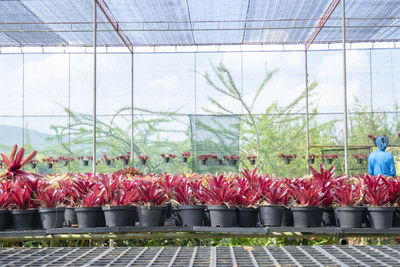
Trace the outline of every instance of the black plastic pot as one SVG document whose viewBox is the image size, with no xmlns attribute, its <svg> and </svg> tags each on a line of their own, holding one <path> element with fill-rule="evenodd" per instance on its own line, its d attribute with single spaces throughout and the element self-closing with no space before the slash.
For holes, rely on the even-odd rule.
<svg viewBox="0 0 400 267">
<path fill-rule="evenodd" d="M 32 169 L 35 169 L 37 165 L 36 163 L 32 163 L 30 164 Z"/>
<path fill-rule="evenodd" d="M 356 159 L 357 163 L 358 164 L 362 164 L 364 159 L 360 158 L 358 158 Z"/>
<path fill-rule="evenodd" d="M 164 162 L 168 163 L 169 161 L 169 157 L 164 157 Z"/>
<path fill-rule="evenodd" d="M 68 166 L 69 162 L 70 161 L 64 161 L 63 164 L 64 166 Z"/>
<path fill-rule="evenodd" d="M 366 207 L 336 207 L 335 212 L 336 210 L 336 215 L 338 219 L 338 223 L 341 228 L 361 228 L 364 221 Z"/>
<path fill-rule="evenodd" d="M 83 164 L 84 166 L 88 166 L 89 162 L 88 160 L 83 160 Z"/>
<path fill-rule="evenodd" d="M 106 165 L 109 166 L 111 165 L 111 160 L 107 159 L 108 160 L 105 160 Z"/>
<path fill-rule="evenodd" d="M 367 208 L 368 212 L 368 216 L 370 225 L 372 228 L 379 229 L 389 228 L 392 227 L 393 221 L 393 215 L 396 208 L 394 207 L 369 207 Z"/>
<path fill-rule="evenodd" d="M 309 164 L 314 164 L 315 162 L 315 158 L 312 158 L 308 159 Z"/>
<path fill-rule="evenodd" d="M 1 209 L 0 212 L 0 230 L 4 230 L 10 228 L 11 220 L 11 213 L 6 209 Z"/>
<path fill-rule="evenodd" d="M 395 227 L 400 227 L 400 210 L 399 208 L 395 208 L 397 209 L 394 211 L 393 221 L 392 226 Z"/>
<path fill-rule="evenodd" d="M 328 157 L 327 162 L 328 164 L 332 164 L 333 163 L 333 159 L 329 159 Z"/>
<path fill-rule="evenodd" d="M 288 208 L 284 207 L 283 211 L 282 212 L 282 219 L 281 226 L 283 226 L 292 227 L 294 223 L 293 220 L 293 215 L 292 211 Z"/>
<path fill-rule="evenodd" d="M 71 227 L 73 225 L 78 225 L 77 217 L 76 215 L 75 208 L 71 207 L 66 207 L 64 213 L 64 218 L 65 224 L 67 227 Z"/>
<path fill-rule="evenodd" d="M 238 226 L 243 227 L 256 227 L 257 223 L 258 215 L 258 210 L 257 208 L 245 207 L 238 207 L 236 211 L 236 215 L 237 221 Z"/>
<path fill-rule="evenodd" d="M 123 159 L 123 161 L 124 165 L 128 165 L 129 161 L 129 159 Z"/>
<path fill-rule="evenodd" d="M 105 223 L 107 227 L 111 227 L 128 226 L 128 220 L 130 213 L 130 207 L 124 206 L 103 206 L 102 209 L 104 213 L 105 219 Z"/>
<path fill-rule="evenodd" d="M 234 166 L 237 164 L 237 160 L 236 159 L 232 159 L 234 160 L 231 160 L 231 165 Z"/>
<path fill-rule="evenodd" d="M 201 160 L 201 164 L 204 165 L 206 165 L 207 160 Z"/>
<path fill-rule="evenodd" d="M 290 164 L 291 160 L 291 159 L 286 157 L 287 158 L 284 158 L 285 165 L 286 164 Z"/>
<path fill-rule="evenodd" d="M 48 163 L 48 168 L 51 169 L 52 169 L 53 165 L 53 163 Z"/>
<path fill-rule="evenodd" d="M 84 228 L 99 227 L 100 225 L 100 217 L 101 207 L 81 207 L 79 208 L 75 208 L 76 215 L 77 217 L 78 227 L 80 228 Z"/>
<path fill-rule="evenodd" d="M 129 206 L 128 213 L 128 226 L 135 226 L 135 224 L 138 220 L 138 218 L 137 207 L 135 206 Z"/>
<path fill-rule="evenodd" d="M 36 215 L 37 217 L 38 211 L 35 209 L 31 209 L 29 210 L 13 210 L 11 211 L 12 215 L 12 228 L 16 230 L 29 230 L 36 229 L 37 227 L 37 223 L 35 219 Z"/>
<path fill-rule="evenodd" d="M 177 206 L 176 208 L 178 216 L 178 220 L 182 226 L 203 226 L 204 224 L 204 220 L 205 214 L 204 213 L 205 206 L 199 205 L 184 205 L 182 206 Z"/>
<path fill-rule="evenodd" d="M 249 160 L 251 165 L 255 165 L 255 161 L 257 161 L 255 159 L 251 159 Z"/>
<path fill-rule="evenodd" d="M 224 205 L 214 206 L 216 205 L 210 205 L 206 207 L 209 212 L 210 216 L 211 227 L 230 227 L 234 226 L 236 214 L 236 207 L 228 207 Z"/>
<path fill-rule="evenodd" d="M 278 227 L 281 226 L 282 220 L 282 215 L 284 207 L 280 205 L 260 205 L 259 208 L 261 224 L 264 226 L 274 226 Z"/>
<path fill-rule="evenodd" d="M 137 209 L 138 216 L 140 224 L 140 226 L 146 227 L 153 226 L 163 226 L 165 221 L 165 207 L 153 206 L 138 206 Z"/>
<path fill-rule="evenodd" d="M 319 227 L 321 226 L 322 216 L 322 209 L 318 207 L 310 207 L 308 206 L 304 207 L 301 206 L 297 207 L 291 207 L 292 213 L 293 211 L 294 226 L 297 227 Z"/>
<path fill-rule="evenodd" d="M 147 159 L 140 159 L 142 165 L 146 165 L 146 163 Z"/>
<path fill-rule="evenodd" d="M 183 157 L 182 160 L 185 164 L 188 160 L 188 158 L 187 157 Z"/>
<path fill-rule="evenodd" d="M 63 226 L 64 218 L 64 213 L 65 209 L 64 207 L 60 207 L 58 208 L 49 208 L 39 209 L 39 213 L 41 218 L 42 225 L 44 229 L 59 228 Z"/>
<path fill-rule="evenodd" d="M 335 209 L 332 207 L 324 207 L 323 209 L 322 222 L 322 226 L 337 226 L 336 222 Z"/>
<path fill-rule="evenodd" d="M 222 165 L 223 164 L 223 160 L 222 159 L 218 159 L 218 161 L 217 159 L 218 165 Z"/>
</svg>

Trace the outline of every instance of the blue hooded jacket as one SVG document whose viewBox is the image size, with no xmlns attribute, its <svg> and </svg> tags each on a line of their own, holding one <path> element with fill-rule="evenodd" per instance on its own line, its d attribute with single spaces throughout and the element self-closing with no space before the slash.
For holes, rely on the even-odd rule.
<svg viewBox="0 0 400 267">
<path fill-rule="evenodd" d="M 368 162 L 368 173 L 375 176 L 380 174 L 387 176 L 396 176 L 396 172 L 394 158 L 392 153 L 385 151 L 387 146 L 389 142 L 385 136 L 381 136 L 376 139 L 376 144 L 378 149 L 369 155 Z"/>
</svg>

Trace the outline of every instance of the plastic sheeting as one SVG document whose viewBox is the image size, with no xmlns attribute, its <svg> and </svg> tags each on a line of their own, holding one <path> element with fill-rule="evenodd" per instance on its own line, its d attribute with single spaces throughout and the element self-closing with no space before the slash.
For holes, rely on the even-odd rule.
<svg viewBox="0 0 400 267">
<path fill-rule="evenodd" d="M 306 41 L 331 1 L 327 0 L 152 0 L 145 1 L 134 0 L 98 0 L 111 13 L 120 30 L 124 31 L 131 43 L 137 46 L 146 45 L 216 45 L 239 44 L 301 44 Z M 92 18 L 93 0 L 21 0 L 0 1 L 0 42 L 0 46 L 28 45 L 41 45 L 45 46 L 66 45 L 92 46 Z M 396 40 L 400 37 L 398 14 L 400 10 L 400 0 L 346 0 L 347 32 L 347 42 L 362 42 Z M 328 43 L 341 42 L 341 4 L 339 4 L 321 32 L 313 43 Z M 98 46 L 125 46 L 100 9 L 98 9 Z"/>
</svg>

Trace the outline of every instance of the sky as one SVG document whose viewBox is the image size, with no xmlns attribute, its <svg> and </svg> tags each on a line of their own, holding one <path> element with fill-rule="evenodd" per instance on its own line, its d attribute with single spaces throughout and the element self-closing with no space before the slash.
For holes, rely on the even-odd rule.
<svg viewBox="0 0 400 267">
<path fill-rule="evenodd" d="M 185 114 L 207 114 L 206 109 L 216 109 L 210 104 L 209 97 L 213 97 L 235 113 L 243 113 L 242 106 L 212 89 L 205 81 L 203 75 L 206 71 L 212 74 L 211 64 L 222 62 L 232 73 L 238 88 L 242 88 L 244 99 L 249 102 L 254 96 L 264 76 L 266 70 L 278 70 L 260 96 L 254 107 L 253 113 L 264 113 L 266 107 L 276 101 L 281 106 L 285 106 L 298 96 L 305 88 L 304 51 L 284 52 L 270 52 L 176 53 L 137 53 L 134 57 L 134 99 L 135 107 L 165 112 L 174 111 Z M 92 115 L 93 105 L 93 78 L 92 74 L 93 58 L 91 54 L 6 54 L 0 54 L 0 125 L 22 126 L 22 114 L 26 114 L 25 123 L 29 127 L 45 133 L 52 133 L 50 125 L 67 123 L 64 108 L 70 106 L 73 111 Z M 399 102 L 400 68 L 400 49 L 377 49 L 373 50 L 348 50 L 347 55 L 347 79 L 349 110 L 354 110 L 356 97 L 370 108 L 372 95 L 372 104 L 375 111 L 394 111 L 394 104 Z M 97 91 L 97 111 L 99 115 L 112 115 L 121 108 L 130 106 L 131 80 L 131 54 L 99 54 L 98 58 Z M 343 113 L 342 51 L 309 51 L 308 58 L 309 81 L 318 81 L 318 86 L 312 100 L 317 104 L 319 113 Z M 164 126 L 174 128 L 184 126 L 181 124 Z M 126 126 L 127 122 L 121 120 L 116 122 Z"/>
</svg>

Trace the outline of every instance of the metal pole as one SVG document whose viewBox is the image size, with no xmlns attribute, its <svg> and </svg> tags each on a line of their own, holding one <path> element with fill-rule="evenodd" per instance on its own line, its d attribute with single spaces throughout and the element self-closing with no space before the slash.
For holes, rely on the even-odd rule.
<svg viewBox="0 0 400 267">
<path fill-rule="evenodd" d="M 97 73 L 97 53 L 96 49 L 97 43 L 97 11 L 96 0 L 93 0 L 93 127 L 92 154 L 93 158 L 92 165 L 92 169 L 93 174 L 96 173 L 96 119 L 96 110 L 97 84 L 96 80 L 97 81 L 96 77 Z"/>
<path fill-rule="evenodd" d="M 345 14 L 345 0 L 342 0 L 342 42 L 343 48 L 342 46 L 343 58 L 343 74 L 344 96 L 344 145 L 345 167 L 345 174 L 348 175 L 348 136 L 347 107 L 347 91 L 346 70 L 346 35 Z"/>
<path fill-rule="evenodd" d="M 130 153 L 131 159 L 131 163 L 133 167 L 134 159 L 134 117 L 134 55 L 135 54 L 131 53 L 131 145 L 130 149 L 131 155 Z"/>
<path fill-rule="evenodd" d="M 309 160 L 308 162 L 309 156 L 310 143 L 309 124 L 309 97 L 308 78 L 308 63 L 307 48 L 305 51 L 305 77 L 306 93 L 305 97 L 306 103 L 306 156 L 307 174 L 309 170 Z"/>
</svg>

